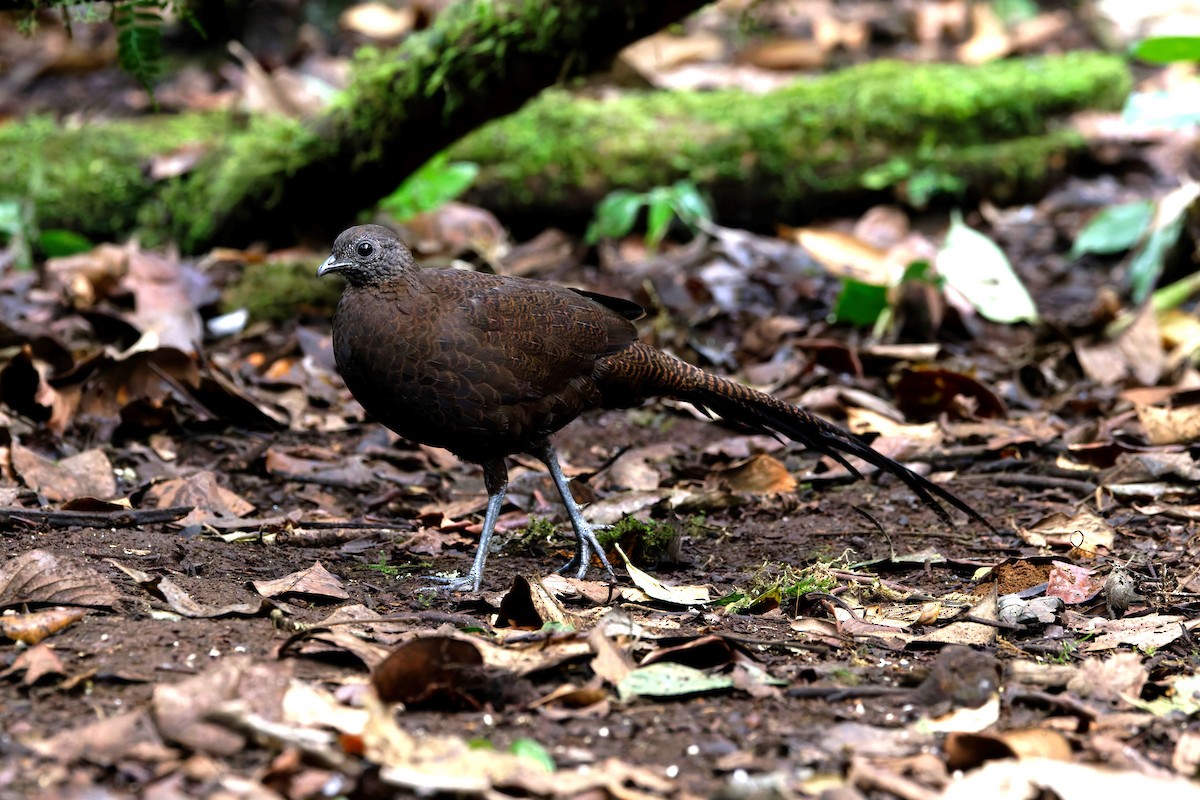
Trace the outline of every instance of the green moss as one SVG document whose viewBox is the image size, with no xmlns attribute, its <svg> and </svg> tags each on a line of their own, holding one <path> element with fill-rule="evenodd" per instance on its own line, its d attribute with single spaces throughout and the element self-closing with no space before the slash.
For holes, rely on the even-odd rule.
<svg viewBox="0 0 1200 800">
<path fill-rule="evenodd" d="M 672 552 L 679 537 L 679 533 L 673 525 L 660 521 L 641 521 L 631 517 L 624 517 L 611 527 L 598 532 L 597 539 L 606 550 L 611 549 L 614 544 L 620 544 L 622 549 L 635 564 L 653 564 L 668 557 Z"/>
<path fill-rule="evenodd" d="M 953 177 L 960 170 L 955 157 L 965 147 L 967 163 L 1019 181 L 1046 170 L 1046 152 L 1080 147 L 1081 138 L 1055 132 L 1056 120 L 1081 108 L 1119 108 L 1130 88 L 1130 76 L 1123 58 L 1081 53 L 1055 57 L 999 62 L 980 67 L 877 62 L 785 88 L 764 99 L 733 90 L 706 93 L 661 92 L 598 100 L 574 97 L 561 90 L 547 91 L 516 115 L 491 123 L 452 147 L 450 157 L 482 164 L 481 193 L 501 205 L 556 204 L 583 195 L 593 202 L 615 187 L 643 190 L 685 178 L 719 193 L 722 186 L 745 186 L 759 176 L 778 187 L 782 202 L 801 202 L 821 193 L 903 186 L 916 175 L 942 192 L 963 182 L 931 181 L 930 165 Z M 900 164 L 884 187 L 863 185 L 867 178 L 879 181 L 882 166 Z M 996 160 L 998 156 L 1017 158 L 1016 164 Z"/>
<path fill-rule="evenodd" d="M 294 319 L 299 311 L 328 316 L 339 299 L 342 289 L 341 281 L 315 277 L 316 265 L 312 263 L 270 262 L 246 267 L 239 280 L 225 289 L 221 304 L 226 311 L 245 308 L 254 320 L 282 321 Z"/>
<path fill-rule="evenodd" d="M 160 186 L 146 179 L 145 173 L 154 156 L 164 156 L 185 145 L 212 142 L 228 130 L 229 120 L 223 115 L 194 114 L 129 121 L 117 121 L 91 127 L 86 132 L 71 126 L 61 126 L 50 118 L 34 117 L 0 127 L 0 151 L 15 157 L 0 158 L 0 195 L 33 201 L 35 218 L 41 226 L 65 228 L 98 240 L 114 237 L 114 232 L 131 233 Z"/>
<path fill-rule="evenodd" d="M 555 539 L 558 535 L 556 526 L 549 518 L 531 516 L 529 524 L 517 532 L 513 540 L 509 543 L 508 548 L 513 551 L 538 556 L 544 555 L 547 550 L 547 543 Z"/>
</svg>

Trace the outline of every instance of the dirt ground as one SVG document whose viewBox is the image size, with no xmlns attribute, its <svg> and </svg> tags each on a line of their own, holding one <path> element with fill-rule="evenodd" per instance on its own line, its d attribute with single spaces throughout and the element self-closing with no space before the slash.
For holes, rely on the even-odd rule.
<svg viewBox="0 0 1200 800">
<path fill-rule="evenodd" d="M 330 298 L 310 289 L 283 312 L 213 329 L 242 277 L 289 265 L 307 281 L 329 250 L 222 250 L 192 257 L 107 242 L 0 276 L 0 800 L 461 797 L 787 799 L 1108 797 L 1200 798 L 1200 646 L 1196 418 L 1200 332 L 1193 300 L 1167 310 L 1130 303 L 1129 252 L 1069 255 L 1087 220 L 1129 201 L 1163 202 L 1195 155 L 1194 132 L 1153 135 L 1111 117 L 1084 133 L 1096 156 L 1031 205 L 963 204 L 963 223 L 995 241 L 1037 304 L 1037 323 L 993 324 L 932 280 L 888 285 L 893 324 L 874 337 L 868 326 L 829 322 L 844 286 L 838 258 L 934 262 L 950 224 L 949 210 L 877 205 L 848 219 L 763 220 L 811 227 L 772 235 L 674 230 L 659 252 L 640 233 L 590 248 L 579 231 L 539 230 L 504 259 L 463 248 L 453 213 L 505 236 L 513 223 L 463 205 L 433 219 L 442 246 L 474 264 L 635 299 L 651 311 L 639 330 L 652 343 L 846 425 L 970 503 L 996 530 L 955 517 L 950 528 L 892 476 L 869 473 L 860 481 L 798 447 L 741 431 L 672 402 L 585 414 L 554 440 L 590 519 L 622 526 L 613 585 L 595 564 L 584 581 L 555 574 L 573 547 L 552 483 L 534 459 L 511 459 L 511 485 L 481 593 L 436 591 L 430 577 L 469 570 L 486 505 L 481 469 L 393 436 L 364 416 L 335 373 L 329 339 Z M 824 24 L 850 13 L 821 66 L 925 50 L 955 57 L 974 17 L 982 40 L 1004 33 L 976 3 L 916 2 L 897 25 L 892 3 L 748 4 L 788 23 L 777 38 L 806 52 L 811 32 L 792 12 L 804 5 Z M 56 67 L 10 78 L 16 100 L 3 114 L 147 113 L 149 100 L 98 46 L 85 76 Z M 168 109 L 229 108 L 252 81 L 222 53 L 197 72 L 180 69 L 158 95 Z M 1039 11 L 1045 32 L 1030 51 L 1077 47 L 1095 3 Z M 55 55 L 46 42 L 84 42 L 46 22 L 37 40 L 0 28 L 0 55 L 17 64 Z M 1180 237 L 1160 284 L 1193 273 L 1197 215 L 1179 210 Z M 341 70 L 358 39 L 295 48 Z M 728 81 L 742 74 L 755 52 L 708 67 Z M 834 254 L 826 265 L 798 243 L 801 234 Z M 727 26 L 734 46 L 749 43 L 742 26 Z"/>
<path fill-rule="evenodd" d="M 194 751 L 176 744 L 151 758 L 140 752 L 83 754 L 53 737 L 153 705 L 160 687 L 208 673 L 220 664 L 264 664 L 271 674 L 326 687 L 359 686 L 367 676 L 364 662 L 333 646 L 304 655 L 293 641 L 299 626 L 319 623 L 335 608 L 359 604 L 394 622 L 387 641 L 449 627 L 487 638 L 504 631 L 498 612 L 515 578 L 535 579 L 566 559 L 571 547 L 562 535 L 534 555 L 513 542 L 490 560 L 483 597 L 422 591 L 432 571 L 467 570 L 474 545 L 470 534 L 452 533 L 442 555 L 415 555 L 404 548 L 413 522 L 363 492 L 323 486 L 343 508 L 359 508 L 380 527 L 347 531 L 325 544 L 306 544 L 301 537 L 231 543 L 171 527 L 53 529 L 37 524 L 9 526 L 2 535 L 7 559 L 35 549 L 76 560 L 118 586 L 121 597 L 50 639 L 62 670 L 30 685 L 12 676 L 0 683 L 0 726 L 6 766 L 0 774 L 0 797 L 241 796 L 318 796 L 313 787 L 347 787 L 349 797 L 384 796 L 392 791 L 359 776 L 338 782 L 280 742 L 249 744 L 233 753 Z M 741 797 L 782 797 L 816 790 L 866 763 L 887 764 L 876 790 L 895 791 L 887 777 L 939 784 L 921 771 L 943 762 L 923 753 L 936 739 L 906 734 L 912 724 L 947 702 L 918 691 L 938 653 L 937 642 L 903 644 L 879 635 L 801 632 L 804 618 L 830 618 L 830 602 L 809 595 L 787 605 L 728 614 L 710 603 L 691 610 L 651 601 L 563 601 L 575 613 L 610 607 L 651 626 L 661 640 L 623 645 L 633 654 L 715 637 L 779 682 L 769 687 L 592 703 L 580 708 L 534 703 L 566 684 L 596 683 L 582 657 L 505 672 L 503 689 L 451 691 L 398 715 L 402 730 L 416 738 L 448 735 L 507 751 L 517 740 L 535 740 L 563 771 L 620 761 L 664 780 L 654 793 Z M 711 513 L 681 536 L 676 563 L 654 565 L 657 576 L 673 584 L 707 584 L 719 598 L 747 588 L 767 565 L 876 562 L 867 572 L 931 599 L 981 591 L 976 569 L 1034 553 L 1013 534 L 946 528 L 895 481 L 870 481 L 802 489 L 794 494 L 741 498 L 742 506 Z M 575 470 L 597 470 L 619 450 L 663 440 L 654 427 L 669 426 L 669 440 L 684 447 L 677 473 L 701 470 L 698 452 L 742 434 L 672 412 L 614 411 L 588 415 L 559 437 L 563 457 Z M 349 595 L 344 600 L 285 594 L 282 613 L 197 619 L 170 612 L 162 599 L 132 583 L 113 561 L 170 579 L 206 608 L 256 599 L 251 583 L 304 571 L 319 560 Z M 1018 691 L 1020 681 L 1010 677 L 995 729 L 1058 729 L 1077 751 L 1110 760 L 1087 729 L 1104 711 L 1084 711 L 1065 695 Z M 947 484 L 1001 528 L 1055 511 L 1072 512 L 1076 501 L 1053 489 L 1028 490 L 1000 485 L 985 473 L 967 468 Z M 1159 573 L 1187 574 L 1199 565 L 1181 528 L 1125 512 L 1121 529 L 1137 528 L 1121 558 L 1149 551 Z M 321 516 L 301 495 L 313 485 L 272 481 L 255 462 L 217 473 L 259 509 Z M 1001 659 L 1072 662 L 1074 634 L 1037 627 L 1004 631 L 985 649 Z M 1167 770 L 1183 724 L 1153 717 L 1140 728 L 1136 765 Z M 297 444 L 293 434 L 243 440 L 213 437 L 181 449 L 178 465 L 218 466 L 240 447 Z M 478 468 L 451 466 L 439 494 L 456 500 L 480 494 Z M 303 444 L 354 453 L 379 435 L 370 424 Z M 1149 662 L 1159 674 L 1196 664 L 1194 647 L 1164 647 Z M 41 758 L 22 743 L 55 740 L 78 758 Z M 1020 469 L 1032 475 L 1046 465 L 1036 452 Z M 11 665 L 23 649 L 6 645 L 0 663 Z M 921 553 L 946 559 L 903 563 L 900 557 Z M 541 481 L 527 496 L 550 496 L 549 482 Z M 556 508 L 538 505 L 535 514 L 558 515 Z M 515 476 L 516 494 L 530 480 Z M 1099 599 L 1085 613 L 1104 613 Z M 868 511 L 878 528 L 855 512 Z"/>
</svg>

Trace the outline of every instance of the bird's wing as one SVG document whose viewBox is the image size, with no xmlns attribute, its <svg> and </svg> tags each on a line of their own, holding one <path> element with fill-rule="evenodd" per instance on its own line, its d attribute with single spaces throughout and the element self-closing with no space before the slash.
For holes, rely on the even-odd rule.
<svg viewBox="0 0 1200 800">
<path fill-rule="evenodd" d="M 540 398 L 557 393 L 571 384 L 592 378 L 598 359 L 620 352 L 637 340 L 637 331 L 628 318 L 642 309 L 631 302 L 567 289 L 558 285 L 535 280 L 468 273 L 474 276 L 465 280 L 461 272 L 443 288 L 458 294 L 457 313 L 464 334 L 477 339 L 477 354 L 491 362 L 485 368 L 492 386 L 509 402 Z"/>
</svg>

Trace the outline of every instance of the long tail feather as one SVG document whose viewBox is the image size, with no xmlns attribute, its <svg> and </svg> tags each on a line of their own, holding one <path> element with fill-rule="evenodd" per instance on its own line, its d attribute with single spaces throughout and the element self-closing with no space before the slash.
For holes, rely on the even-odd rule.
<svg viewBox="0 0 1200 800">
<path fill-rule="evenodd" d="M 860 438 L 797 407 L 730 380 L 712 375 L 642 343 L 637 343 L 608 360 L 604 388 L 616 405 L 641 397 L 668 396 L 691 402 L 724 418 L 763 432 L 780 434 L 818 453 L 831 457 L 857 477 L 862 477 L 844 456 L 854 456 L 900 479 L 951 528 L 954 522 L 940 500 L 965 513 L 968 517 L 994 531 L 994 527 L 973 508 L 954 494 L 877 451 Z"/>
</svg>

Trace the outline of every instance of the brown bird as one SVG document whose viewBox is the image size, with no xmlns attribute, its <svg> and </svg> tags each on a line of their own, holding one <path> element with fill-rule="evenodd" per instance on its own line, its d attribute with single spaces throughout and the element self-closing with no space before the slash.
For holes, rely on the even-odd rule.
<svg viewBox="0 0 1200 800">
<path fill-rule="evenodd" d="M 367 224 L 343 231 L 317 274 L 341 273 L 348 282 L 333 318 L 333 345 L 337 366 L 352 394 L 374 418 L 406 439 L 448 449 L 464 461 L 482 464 L 489 497 L 481 537 L 471 570 L 465 577 L 444 581 L 450 588 L 480 590 L 491 538 L 507 487 L 506 456 L 524 452 L 544 461 L 559 491 L 576 535 L 575 553 L 561 571 L 584 577 L 594 552 L 612 577 L 614 570 L 572 495 L 549 437 L 588 409 L 629 407 L 651 397 L 677 398 L 755 430 L 783 436 L 834 459 L 860 478 L 842 454 L 855 456 L 898 477 L 950 526 L 954 526 L 939 498 L 991 529 L 991 525 L 961 499 L 880 453 L 855 436 L 795 406 L 722 377 L 714 376 L 639 341 L 632 321 L 644 311 L 632 302 L 534 280 L 449 269 L 422 269 L 391 229 Z"/>
</svg>

